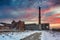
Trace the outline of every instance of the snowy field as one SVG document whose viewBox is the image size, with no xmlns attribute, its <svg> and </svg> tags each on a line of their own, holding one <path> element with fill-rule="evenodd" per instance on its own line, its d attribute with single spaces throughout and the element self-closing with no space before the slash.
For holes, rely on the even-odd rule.
<svg viewBox="0 0 60 40">
<path fill-rule="evenodd" d="M 26 31 L 24 32 L 12 32 L 4 33 L 0 33 L 0 40 L 19 40 L 24 38 L 28 36 L 37 32 L 40 32 L 38 31 Z"/>
<path fill-rule="evenodd" d="M 41 36 L 41 40 L 60 40 L 60 32 L 52 31 L 43 31 Z"/>
<path fill-rule="evenodd" d="M 19 40 L 24 38 L 28 36 L 37 32 L 42 32 L 41 39 L 42 40 L 60 40 L 60 32 L 52 31 L 26 31 L 24 32 L 10 32 L 4 33 L 0 33 L 0 40 Z"/>
</svg>

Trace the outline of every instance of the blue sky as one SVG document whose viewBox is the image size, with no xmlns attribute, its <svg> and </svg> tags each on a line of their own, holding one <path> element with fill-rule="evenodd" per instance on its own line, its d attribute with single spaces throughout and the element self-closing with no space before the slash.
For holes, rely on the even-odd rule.
<svg viewBox="0 0 60 40">
<path fill-rule="evenodd" d="M 42 10 L 46 10 L 52 8 L 52 7 L 56 7 L 57 8 L 57 6 L 59 6 L 60 5 L 60 0 L 0 0 L 0 22 L 4 21 L 3 22 L 7 22 L 7 21 L 9 22 L 13 20 L 19 21 L 18 20 L 22 20 L 26 22 L 37 22 L 38 21 L 38 7 L 40 6 Z M 50 16 L 52 16 L 53 14 L 55 14 L 55 11 L 53 12 L 51 11 L 46 13 L 46 14 L 44 14 L 42 13 L 42 18 L 43 16 L 46 18 L 43 18 L 43 20 L 47 21 L 46 19 L 47 19 L 46 17 L 48 17 L 48 20 Z M 45 13 L 45 12 L 44 12 Z M 48 21 L 49 21 L 49 20 Z"/>
<path fill-rule="evenodd" d="M 32 12 L 31 12 L 31 8 L 33 10 L 34 9 L 38 9 L 39 4 L 41 5 L 42 0 L 36 0 L 38 1 L 34 0 L 0 0 L 0 21 L 4 20 L 2 21 L 10 19 L 8 20 L 22 20 L 23 18 L 23 21 L 30 21 L 30 19 L 28 18 L 33 18 L 36 17 L 36 13 Z M 30 10 L 31 13 L 28 12 L 28 13 L 26 12 Z M 27 16 L 30 14 L 30 16 L 28 17 Z M 41 3 L 39 3 L 39 2 L 40 2 Z M 37 13 L 37 15 L 38 15 L 38 14 Z"/>
</svg>

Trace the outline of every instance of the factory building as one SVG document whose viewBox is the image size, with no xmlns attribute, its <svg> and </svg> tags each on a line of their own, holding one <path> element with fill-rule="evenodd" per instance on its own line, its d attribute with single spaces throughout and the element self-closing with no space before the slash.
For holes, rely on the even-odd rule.
<svg viewBox="0 0 60 40">
<path fill-rule="evenodd" d="M 12 24 L 4 23 L 0 23 L 0 32 L 1 30 L 6 31 L 10 31 L 11 29 L 11 31 L 15 30 L 20 31 L 24 31 L 25 29 L 25 23 L 22 21 L 15 22 L 14 20 L 10 23 Z"/>
<path fill-rule="evenodd" d="M 38 17 L 39 21 L 39 26 L 41 30 L 49 30 L 49 23 L 41 23 L 41 7 L 39 7 L 39 19 Z"/>
</svg>

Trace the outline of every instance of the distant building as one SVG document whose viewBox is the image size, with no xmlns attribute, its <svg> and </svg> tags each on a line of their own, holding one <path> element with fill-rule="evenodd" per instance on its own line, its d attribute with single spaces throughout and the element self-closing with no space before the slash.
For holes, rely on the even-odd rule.
<svg viewBox="0 0 60 40">
<path fill-rule="evenodd" d="M 39 30 L 39 27 L 38 26 L 40 25 L 34 24 L 25 24 L 25 30 Z"/>
<path fill-rule="evenodd" d="M 39 7 L 39 18 L 38 16 L 39 22 L 39 28 L 42 30 L 49 30 L 49 23 L 41 23 L 41 7 Z"/>
<path fill-rule="evenodd" d="M 16 28 L 16 23 L 14 19 L 11 23 L 11 28 Z"/>
<path fill-rule="evenodd" d="M 21 30 L 25 30 L 25 23 L 22 21 L 18 21 L 16 26 L 17 28 L 17 29 Z"/>
<path fill-rule="evenodd" d="M 44 30 L 49 30 L 49 23 L 45 23 L 41 24 L 41 29 Z"/>
<path fill-rule="evenodd" d="M 7 32 L 8 30 L 7 29 L 11 30 L 14 31 L 12 30 L 24 31 L 25 29 L 25 23 L 22 21 L 15 22 L 14 19 L 11 23 L 11 24 L 4 23 L 0 23 L 0 30 L 4 29 L 2 30 L 6 29 Z"/>
<path fill-rule="evenodd" d="M 0 24 L 0 31 L 4 30 L 4 31 L 9 29 L 9 27 L 7 26 L 2 25 L 4 24 Z"/>
<path fill-rule="evenodd" d="M 24 30 L 25 28 L 25 23 L 24 22 L 19 20 L 20 21 L 16 22 L 13 20 L 11 24 L 12 26 L 11 25 L 12 30 L 14 28 L 17 30 Z"/>
</svg>

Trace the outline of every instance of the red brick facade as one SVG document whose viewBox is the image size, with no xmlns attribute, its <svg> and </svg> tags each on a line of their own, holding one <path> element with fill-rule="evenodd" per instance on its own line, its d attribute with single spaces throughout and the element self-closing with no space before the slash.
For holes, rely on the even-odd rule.
<svg viewBox="0 0 60 40">
<path fill-rule="evenodd" d="M 12 24 L 12 26 L 16 28 L 17 30 L 22 31 L 25 29 L 25 25 L 23 21 L 19 21 L 17 22 L 13 21 Z"/>
<path fill-rule="evenodd" d="M 8 30 L 12 29 L 16 30 L 20 31 L 24 31 L 25 27 L 25 23 L 22 21 L 15 22 L 14 19 L 11 23 L 11 24 L 2 23 L 3 25 L 2 27 L 0 24 L 0 30 L 4 29 L 2 30 L 6 29 L 10 29 Z M 12 30 L 12 31 L 13 31 L 14 30 Z"/>
</svg>

